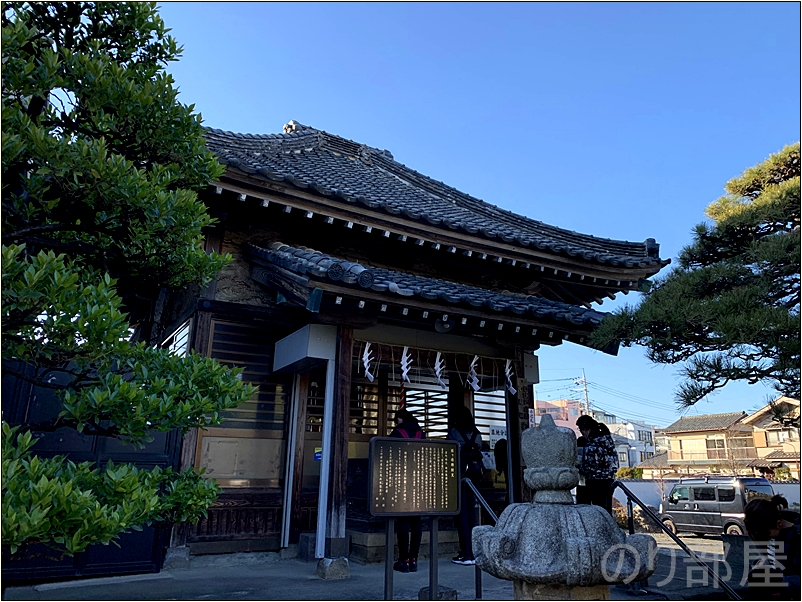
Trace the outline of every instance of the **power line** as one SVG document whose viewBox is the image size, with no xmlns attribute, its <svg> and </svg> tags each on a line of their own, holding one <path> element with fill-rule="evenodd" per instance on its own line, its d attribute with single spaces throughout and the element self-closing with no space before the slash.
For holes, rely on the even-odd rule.
<svg viewBox="0 0 802 602">
<path fill-rule="evenodd" d="M 659 409 L 675 411 L 676 407 L 665 404 L 630 394 L 591 381 L 587 381 L 591 386 L 598 389 L 603 392 L 625 400 L 634 402 Z"/>
</svg>

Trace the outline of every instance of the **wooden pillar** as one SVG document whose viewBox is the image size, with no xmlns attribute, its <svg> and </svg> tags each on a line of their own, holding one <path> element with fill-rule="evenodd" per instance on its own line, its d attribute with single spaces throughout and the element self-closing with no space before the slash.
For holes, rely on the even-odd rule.
<svg viewBox="0 0 802 602">
<path fill-rule="evenodd" d="M 326 555 L 337 556 L 347 555 L 347 549 L 343 550 L 345 534 L 347 490 L 348 449 L 353 343 L 353 328 L 349 326 L 339 326 L 338 333 L 337 356 L 335 362 L 335 381 L 332 430 L 332 448 L 329 495 Z"/>
<path fill-rule="evenodd" d="M 388 436 L 392 431 L 388 430 L 389 406 L 389 374 L 387 370 L 379 370 L 377 375 L 378 389 L 378 408 L 379 406 L 378 433 L 379 436 Z"/>
<path fill-rule="evenodd" d="M 447 395 L 448 419 L 448 424 L 449 428 L 452 426 L 455 413 L 460 406 L 471 406 L 466 400 L 470 401 L 470 397 L 466 395 L 465 389 L 457 373 L 449 373 L 449 387 Z"/>
<path fill-rule="evenodd" d="M 531 501 L 531 491 L 523 480 L 523 471 L 526 467 L 521 456 L 520 440 L 522 432 L 529 427 L 529 409 L 534 407 L 533 386 L 525 381 L 524 371 L 523 352 L 522 348 L 516 348 L 513 366 L 516 378 L 514 382 L 517 391 L 514 396 L 507 391 L 505 395 L 510 468 L 510 474 L 518 476 L 510 479 L 510 490 L 511 502 Z"/>
<path fill-rule="evenodd" d="M 308 371 L 298 375 L 298 392 L 293 392 L 293 396 L 297 401 L 298 405 L 297 410 L 293 409 L 297 414 L 297 421 L 295 425 L 295 446 L 293 468 L 292 489 L 290 509 L 290 526 L 288 543 L 294 544 L 299 542 L 302 516 L 302 506 L 301 501 L 303 485 L 304 443 L 306 423 L 306 413 L 308 400 L 310 375 Z"/>
</svg>

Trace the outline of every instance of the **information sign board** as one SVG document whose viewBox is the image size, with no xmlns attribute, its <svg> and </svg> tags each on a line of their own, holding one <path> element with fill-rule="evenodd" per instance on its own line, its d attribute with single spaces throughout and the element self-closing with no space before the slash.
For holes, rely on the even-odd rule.
<svg viewBox="0 0 802 602">
<path fill-rule="evenodd" d="M 369 484 L 370 497 L 369 508 L 372 515 L 389 517 L 413 515 L 422 516 L 439 516 L 456 515 L 459 511 L 459 478 L 458 445 L 455 441 L 409 439 L 385 437 L 373 437 L 370 442 L 369 453 L 370 457 Z"/>
</svg>

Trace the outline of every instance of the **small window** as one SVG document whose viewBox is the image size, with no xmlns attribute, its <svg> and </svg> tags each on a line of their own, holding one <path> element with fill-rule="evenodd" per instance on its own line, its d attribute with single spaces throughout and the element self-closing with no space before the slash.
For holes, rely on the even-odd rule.
<svg viewBox="0 0 802 602">
<path fill-rule="evenodd" d="M 718 498 L 720 502 L 731 502 L 735 500 L 735 492 L 734 488 L 730 487 L 718 487 Z"/>
<path fill-rule="evenodd" d="M 628 456 L 626 452 L 620 452 L 618 453 L 619 457 L 619 462 L 622 463 L 627 463 L 628 461 Z"/>
<path fill-rule="evenodd" d="M 715 491 L 713 487 L 693 487 L 693 493 L 695 501 L 715 501 Z"/>
<path fill-rule="evenodd" d="M 746 499 L 746 503 L 748 503 L 754 499 L 769 499 L 774 495 L 771 485 L 757 485 L 749 484 L 744 487 L 744 491 Z"/>
<path fill-rule="evenodd" d="M 679 501 L 685 501 L 689 500 L 689 487 L 686 487 L 676 487 L 672 492 L 670 497 L 671 501 L 675 503 Z"/>
</svg>

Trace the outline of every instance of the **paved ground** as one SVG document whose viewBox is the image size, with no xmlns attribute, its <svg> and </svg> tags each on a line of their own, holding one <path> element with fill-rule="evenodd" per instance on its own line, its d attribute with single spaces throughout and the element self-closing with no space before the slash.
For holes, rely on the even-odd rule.
<svg viewBox="0 0 802 602">
<path fill-rule="evenodd" d="M 383 600 L 384 565 L 362 566 L 352 563 L 350 567 L 350 578 L 341 580 L 322 580 L 316 576 L 316 564 L 293 560 L 278 560 L 277 554 L 240 554 L 221 557 L 194 557 L 189 569 L 168 570 L 153 574 L 81 580 L 5 589 L 3 600 Z M 610 591 L 612 600 L 643 600 L 726 599 L 721 589 L 714 588 L 701 569 L 686 561 L 687 556 L 667 537 L 657 534 L 659 549 L 656 571 L 645 590 L 638 595 L 634 588 L 613 586 Z M 474 568 L 452 564 L 447 558 L 441 558 L 438 563 L 439 585 L 455 589 L 460 600 L 476 600 Z M 394 574 L 394 600 L 417 600 L 419 589 L 428 586 L 428 564 L 421 564 L 418 574 Z M 482 573 L 483 598 L 489 600 L 512 599 L 512 584 Z M 720 539 L 682 538 L 696 552 L 714 554 L 708 558 L 722 560 Z"/>
</svg>

